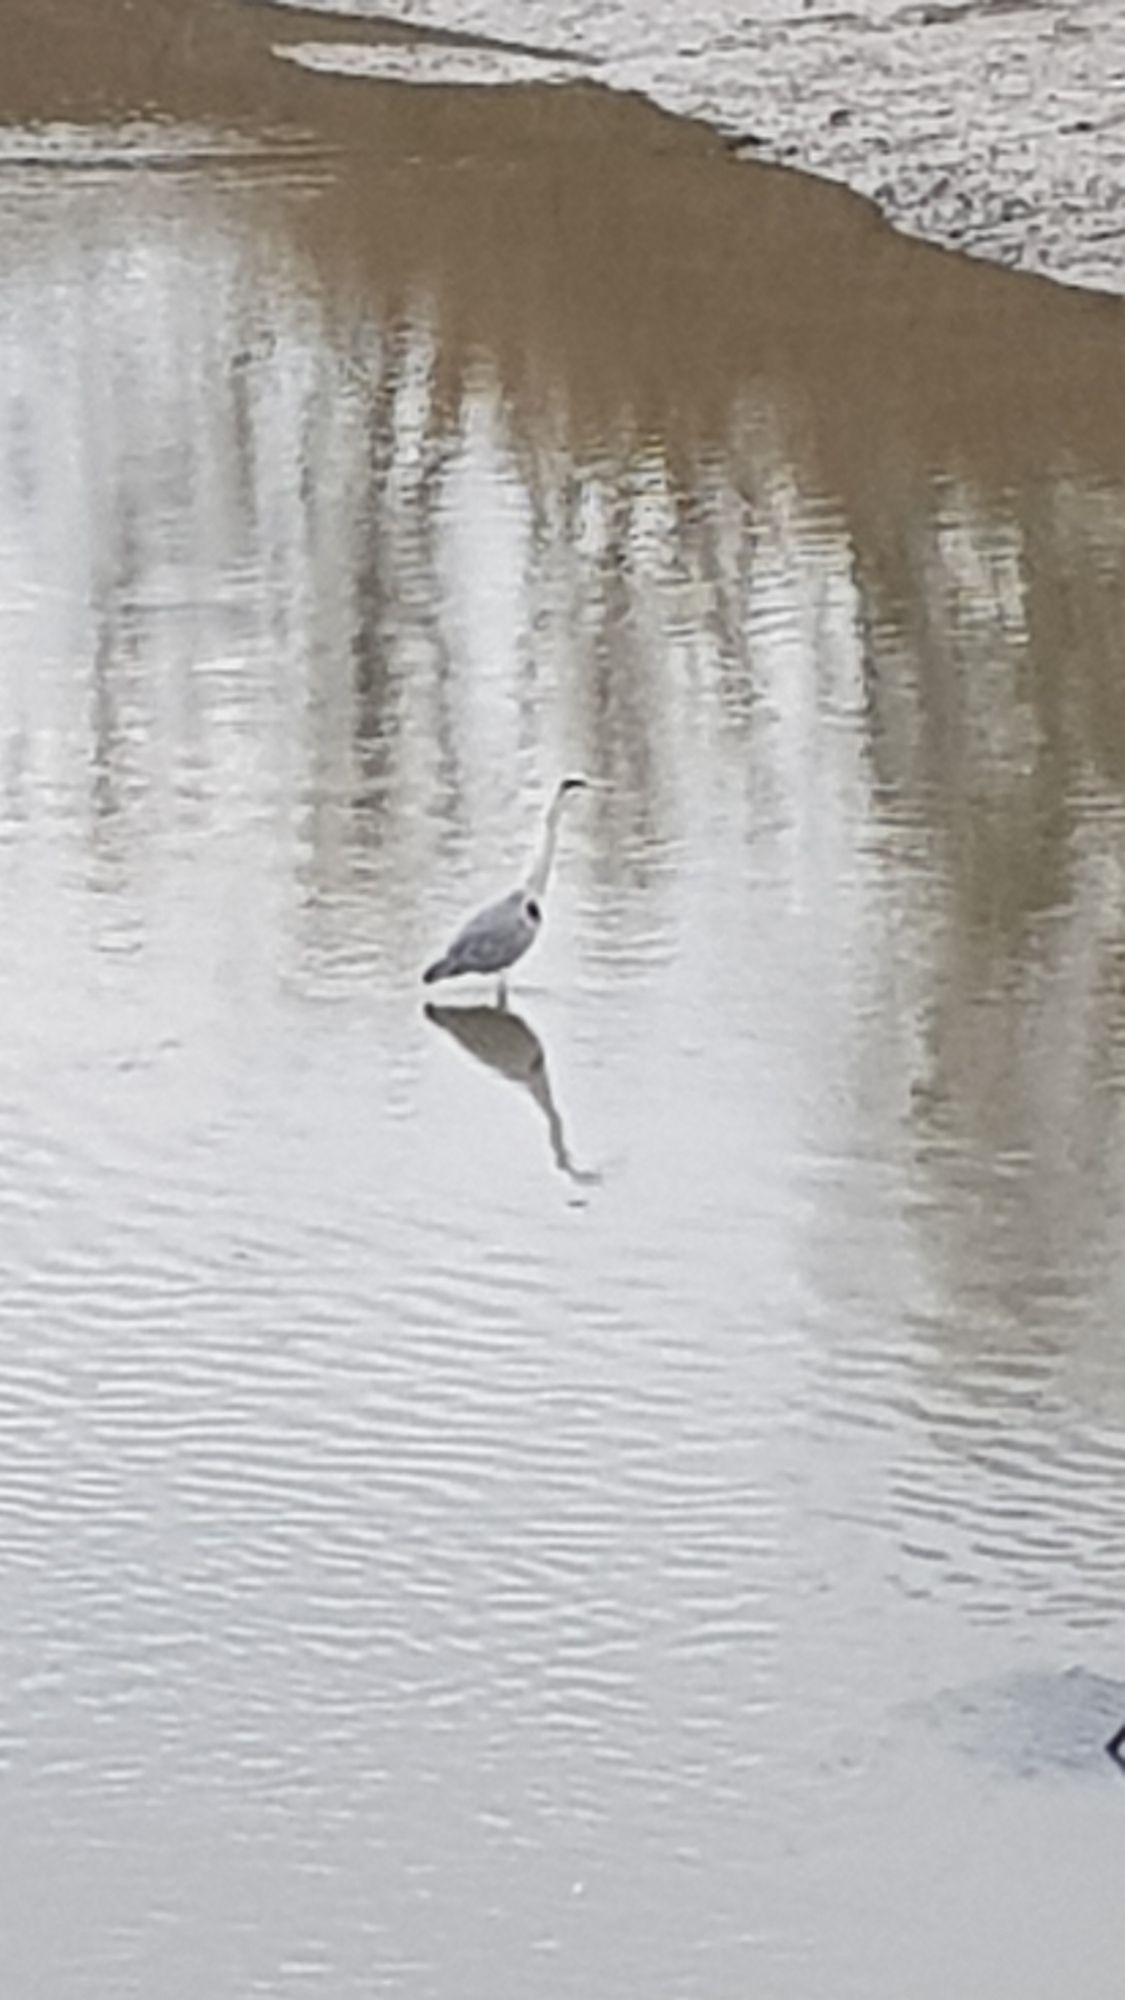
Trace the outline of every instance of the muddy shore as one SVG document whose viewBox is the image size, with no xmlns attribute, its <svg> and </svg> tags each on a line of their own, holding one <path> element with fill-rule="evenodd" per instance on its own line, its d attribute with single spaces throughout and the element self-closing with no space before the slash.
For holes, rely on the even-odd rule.
<svg viewBox="0 0 1125 2000">
<path fill-rule="evenodd" d="M 478 39 L 482 49 L 523 46 L 521 76 L 539 42 L 544 80 L 562 57 L 617 91 L 635 91 L 668 111 L 704 122 L 745 155 L 793 165 L 865 193 L 900 229 L 992 261 L 1118 292 L 1125 281 L 1123 78 L 1125 74 L 1125 18 L 1111 0 L 865 0 L 843 7 L 835 0 L 705 0 L 689 12 L 664 0 L 643 7 L 578 0 L 563 11 L 517 0 L 353 0 L 298 0 L 297 13 L 410 23 L 414 29 Z M 455 51 L 426 50 L 426 74 L 456 78 Z M 382 73 L 402 73 L 403 57 L 383 54 Z M 488 73 L 499 80 L 504 67 L 493 53 Z"/>
<path fill-rule="evenodd" d="M 848 185 L 908 233 L 993 261 L 1112 293 L 1125 285 L 1125 227 L 1120 217 L 1125 161 L 1121 79 L 1125 74 L 1125 18 L 1104 0 L 1075 4 L 891 4 L 874 0 L 843 10 L 818 0 L 799 8 L 758 0 L 751 18 L 717 0 L 685 26 L 677 10 L 646 12 L 643 39 L 627 9 L 572 7 L 563 19 L 498 0 L 452 9 L 443 0 L 284 6 L 237 0 L 87 0 L 17 0 L 8 13 L 3 90 L 8 116 L 55 117 L 157 104 L 165 112 L 304 124 L 314 97 L 299 63 L 336 71 L 329 122 L 361 139 L 370 127 L 363 80 L 424 75 L 437 86 L 466 75 L 535 82 L 606 86 L 619 99 L 614 116 L 639 128 L 645 101 L 677 115 L 663 124 L 659 144 L 789 165 Z M 468 90 L 444 125 L 474 147 L 488 144 L 491 92 Z M 537 96 L 527 116 L 539 142 L 557 115 Z M 572 125 L 571 105 L 557 113 L 559 129 Z"/>
</svg>

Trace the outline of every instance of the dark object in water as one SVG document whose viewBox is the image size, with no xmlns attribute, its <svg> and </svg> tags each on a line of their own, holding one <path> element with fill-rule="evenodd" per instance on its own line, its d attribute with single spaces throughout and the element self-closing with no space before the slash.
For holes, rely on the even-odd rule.
<svg viewBox="0 0 1125 2000">
<path fill-rule="evenodd" d="M 1021 1669 L 945 1690 L 923 1703 L 918 1711 L 950 1747 L 1014 1778 L 1094 1775 L 1107 1751 L 1125 1774 L 1125 1682 L 1077 1665 L 1062 1669 Z"/>
</svg>

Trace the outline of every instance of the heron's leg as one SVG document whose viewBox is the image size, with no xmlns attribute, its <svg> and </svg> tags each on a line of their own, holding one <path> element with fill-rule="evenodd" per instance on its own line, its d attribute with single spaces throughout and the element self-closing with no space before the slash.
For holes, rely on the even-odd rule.
<svg viewBox="0 0 1125 2000">
<path fill-rule="evenodd" d="M 507 1010 L 508 1004 L 508 990 L 506 978 L 500 974 L 497 987 L 497 1007 L 501 1010 Z"/>
</svg>

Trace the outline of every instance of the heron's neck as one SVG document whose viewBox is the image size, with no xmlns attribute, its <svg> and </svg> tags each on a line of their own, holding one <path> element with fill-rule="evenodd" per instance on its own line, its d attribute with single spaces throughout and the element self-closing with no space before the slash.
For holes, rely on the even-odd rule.
<svg viewBox="0 0 1125 2000">
<path fill-rule="evenodd" d="M 555 855 L 559 822 L 564 801 L 561 795 L 554 799 L 546 814 L 539 847 L 526 883 L 528 893 L 537 898 L 543 897 L 546 891 Z"/>
</svg>

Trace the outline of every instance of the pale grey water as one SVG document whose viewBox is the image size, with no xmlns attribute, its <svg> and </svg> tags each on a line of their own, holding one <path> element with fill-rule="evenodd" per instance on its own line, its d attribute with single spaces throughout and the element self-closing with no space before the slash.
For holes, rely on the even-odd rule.
<svg viewBox="0 0 1125 2000">
<path fill-rule="evenodd" d="M 1125 1537 L 1122 1195 L 1122 448 L 1112 421 L 1083 427 L 1116 352 L 1082 309 L 1043 304 L 1041 372 L 983 374 L 985 413 L 962 417 L 957 363 L 916 430 L 895 415 L 901 369 L 921 410 L 939 349 L 871 356 L 833 284 L 814 369 L 802 317 L 775 332 L 742 315 L 781 284 L 767 235 L 742 279 L 696 223 L 694 168 L 647 162 L 640 182 L 564 161 L 473 172 L 404 158 L 368 168 L 208 158 L 207 134 L 88 134 L 79 172 L 32 164 L 43 139 L 18 134 L 0 195 L 0 1243 L 5 1282 L 0 1359 L 0 1736 L 4 1990 L 39 2000 L 688 1995 L 857 2000 L 1116 2000 L 1124 1935 L 1119 1862 L 1125 1792 L 1104 1755 L 1106 1691 L 1070 1712 L 1068 1669 L 1121 1680 Z M 520 865 L 545 787 L 577 765 L 608 787 L 571 815 L 544 943 L 517 983 L 513 1034 L 476 1022 L 493 1069 L 424 1016 L 417 972 L 455 919 Z M 893 295 L 960 279 L 877 239 Z M 700 377 L 676 360 L 680 310 L 699 326 Z M 837 393 L 855 342 L 869 403 Z M 553 1096 L 519 1086 L 540 1040 Z M 606 241 L 587 300 L 591 198 Z M 798 270 L 805 246 L 786 210 L 777 236 Z"/>
</svg>

